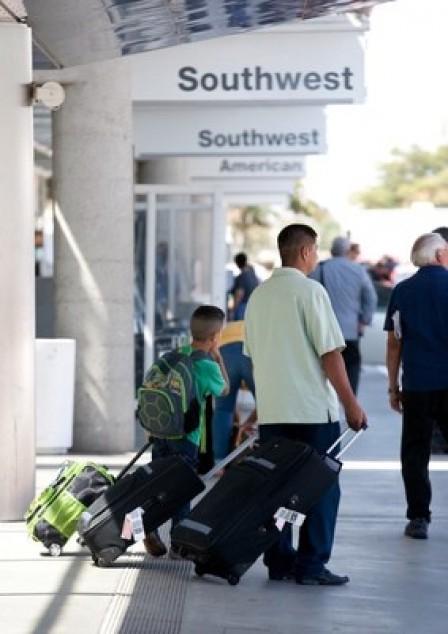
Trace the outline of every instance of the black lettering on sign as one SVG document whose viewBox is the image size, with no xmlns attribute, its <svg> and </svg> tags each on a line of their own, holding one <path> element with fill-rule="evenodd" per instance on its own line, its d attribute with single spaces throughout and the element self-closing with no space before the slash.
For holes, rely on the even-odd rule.
<svg viewBox="0 0 448 634">
<path fill-rule="evenodd" d="M 231 81 L 228 81 L 229 78 L 227 73 L 223 73 L 222 75 L 223 85 L 222 84 L 223 90 L 228 91 L 237 90 L 239 89 L 238 74 L 236 73 L 232 73 L 231 76 L 232 77 Z"/>
<path fill-rule="evenodd" d="M 244 89 L 247 90 L 251 90 L 253 89 L 250 80 L 252 77 L 252 72 L 249 68 L 245 67 L 241 74 L 243 78 L 244 85 Z"/>
<path fill-rule="evenodd" d="M 265 89 L 271 91 L 273 87 L 273 80 L 272 73 L 267 72 L 263 72 L 261 66 L 255 66 L 255 89 L 258 90 Z M 263 80 L 265 84 L 263 88 L 262 84 Z"/>
<path fill-rule="evenodd" d="M 199 146 L 202 147 L 210 147 L 213 143 L 213 141 L 211 137 L 213 133 L 209 130 L 201 130 L 199 133 Z"/>
<path fill-rule="evenodd" d="M 316 128 L 306 132 L 260 132 L 253 128 L 249 130 L 243 130 L 231 133 L 216 132 L 206 129 L 200 130 L 198 134 L 198 143 L 199 147 L 206 148 L 216 147 L 220 148 L 227 147 L 261 147 L 265 146 L 278 147 L 286 146 L 291 147 L 307 146 L 312 145 L 318 147 L 319 143 L 319 132 Z M 281 164 L 272 162 L 258 163 L 246 163 L 245 170 L 261 170 L 274 171 L 289 169 L 286 167 L 280 167 Z M 232 171 L 236 167 L 227 160 L 223 160 L 220 166 L 220 171 Z"/>
<path fill-rule="evenodd" d="M 278 87 L 282 90 L 292 89 L 295 90 L 299 87 L 302 75 L 302 73 L 298 72 L 294 74 L 287 72 L 285 73 L 275 73 L 276 78 Z"/>
<path fill-rule="evenodd" d="M 204 90 L 209 91 L 213 91 L 217 88 L 218 84 L 218 78 L 215 74 L 211 73 L 205 73 L 201 78 L 201 85 Z"/>
<path fill-rule="evenodd" d="M 178 83 L 179 88 L 184 91 L 191 91 L 196 90 L 198 86 L 198 82 L 195 76 L 197 74 L 197 70 L 193 67 L 184 67 L 179 70 L 179 75 L 180 79 L 188 83 Z"/>
<path fill-rule="evenodd" d="M 219 169 L 220 174 L 222 172 L 232 171 L 232 168 L 228 160 L 224 159 L 221 163 Z"/>
<path fill-rule="evenodd" d="M 344 85 L 345 89 L 349 90 L 353 90 L 353 86 L 350 81 L 354 74 L 349 67 L 345 67 L 343 72 L 342 74 L 344 78 Z"/>
<path fill-rule="evenodd" d="M 312 90 L 320 89 L 322 80 L 320 74 L 316 72 L 310 72 L 305 75 L 304 80 L 304 84 L 307 89 Z"/>
<path fill-rule="evenodd" d="M 226 145 L 227 140 L 225 135 L 223 134 L 217 134 L 214 138 L 214 143 L 217 147 L 221 147 Z"/>
<path fill-rule="evenodd" d="M 218 74 L 209 71 L 201 74 L 195 67 L 187 66 L 180 68 L 178 73 L 179 79 L 178 86 L 180 90 L 190 92 L 201 89 L 208 92 L 219 90 L 230 91 L 260 91 L 265 90 L 269 91 L 277 89 L 281 91 L 315 91 L 321 89 L 332 91 L 342 88 L 350 91 L 354 90 L 353 82 L 354 74 L 350 67 L 344 67 L 341 72 L 329 71 L 322 74 L 312 71 L 306 73 L 300 72 L 274 72 L 264 71 L 262 67 L 257 65 L 253 70 L 247 66 L 238 72 L 225 72 Z"/>
<path fill-rule="evenodd" d="M 324 88 L 328 90 L 335 90 L 339 88 L 340 84 L 339 74 L 336 72 L 327 72 L 324 76 Z"/>
</svg>

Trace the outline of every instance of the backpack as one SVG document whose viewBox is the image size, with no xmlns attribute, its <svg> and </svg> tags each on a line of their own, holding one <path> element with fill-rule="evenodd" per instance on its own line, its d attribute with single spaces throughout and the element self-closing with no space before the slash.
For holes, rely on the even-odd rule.
<svg viewBox="0 0 448 634">
<path fill-rule="evenodd" d="M 141 424 L 151 435 L 157 438 L 178 438 L 197 429 L 200 421 L 200 410 L 194 373 L 194 361 L 209 357 L 204 351 L 194 351 L 189 355 L 176 350 L 167 353 L 152 365 L 146 375 L 142 386 L 138 391 L 138 416 Z"/>
</svg>

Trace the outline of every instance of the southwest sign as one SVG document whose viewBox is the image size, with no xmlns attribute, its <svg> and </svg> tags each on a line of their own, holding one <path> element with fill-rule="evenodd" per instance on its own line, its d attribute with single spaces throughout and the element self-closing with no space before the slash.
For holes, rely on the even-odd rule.
<svg viewBox="0 0 448 634">
<path fill-rule="evenodd" d="M 224 39 L 210 40 L 135 56 L 131 61 L 133 72 L 133 101 L 162 102 L 276 102 L 293 101 L 307 104 L 342 103 L 362 102 L 365 96 L 364 81 L 364 59 L 363 36 L 359 32 L 346 30 L 321 32 L 290 32 L 260 31 L 238 35 Z"/>
<path fill-rule="evenodd" d="M 325 116 L 322 108 L 282 106 L 263 106 L 239 107 L 225 106 L 202 107 L 138 106 L 134 107 L 134 140 L 136 156 L 142 158 L 146 156 L 188 156 L 221 155 L 232 156 L 251 155 L 303 155 L 324 153 L 326 149 L 326 139 Z"/>
<path fill-rule="evenodd" d="M 191 158 L 188 162 L 188 173 L 191 181 L 211 181 L 262 180 L 285 180 L 289 181 L 303 178 L 305 174 L 305 160 L 301 157 L 283 157 L 274 155 L 267 157 L 228 157 L 216 158 L 212 157 L 204 158 Z"/>
</svg>

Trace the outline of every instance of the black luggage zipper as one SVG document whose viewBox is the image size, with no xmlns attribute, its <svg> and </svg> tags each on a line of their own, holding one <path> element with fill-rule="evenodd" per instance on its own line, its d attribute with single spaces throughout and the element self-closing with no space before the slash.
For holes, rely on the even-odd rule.
<svg viewBox="0 0 448 634">
<path fill-rule="evenodd" d="M 44 504 L 39 505 L 32 514 L 26 518 L 26 523 L 29 523 L 36 515 L 42 511 L 46 511 L 54 502 L 61 494 L 64 490 L 65 491 L 77 476 L 75 473 L 73 476 L 64 482 L 63 479 L 56 482 L 53 486 L 55 487 L 62 485 L 61 488 L 55 490 L 53 496 Z"/>
<path fill-rule="evenodd" d="M 95 522 L 96 517 L 92 522 L 84 535 L 87 535 L 96 529 L 107 523 L 108 520 L 115 514 L 123 509 L 129 503 L 140 495 L 141 491 L 145 489 L 148 486 L 149 482 L 139 488 L 130 498 L 126 498 L 126 493 L 124 493 L 121 499 L 120 504 L 115 507 L 114 513 L 108 508 L 107 514 L 96 521 Z M 142 504 L 143 508 L 151 499 L 155 500 L 158 498 L 154 497 L 148 499 L 148 501 Z M 148 505 L 148 509 L 149 508 L 155 504 L 154 500 L 153 502 Z M 167 472 L 168 473 L 173 469 L 172 465 Z M 147 509 L 145 507 L 145 513 Z"/>
</svg>

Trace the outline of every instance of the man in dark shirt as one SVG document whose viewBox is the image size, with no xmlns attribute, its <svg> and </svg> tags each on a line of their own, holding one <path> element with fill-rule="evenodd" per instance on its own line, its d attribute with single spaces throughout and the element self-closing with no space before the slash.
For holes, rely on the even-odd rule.
<svg viewBox="0 0 448 634">
<path fill-rule="evenodd" d="M 398 284 L 393 290 L 388 307 L 384 328 L 388 332 L 387 355 L 387 367 L 389 379 L 389 395 L 391 408 L 403 414 L 401 453 L 402 471 L 407 502 L 407 517 L 409 521 L 405 529 L 405 535 L 415 539 L 427 539 L 430 518 L 431 487 L 428 470 L 433 424 L 437 422 L 444 436 L 448 441 L 448 244 L 437 232 L 420 236 L 412 247 L 411 260 L 420 270 L 410 278 Z M 402 365 L 402 379 L 400 388 L 399 381 L 400 362 Z"/>
<path fill-rule="evenodd" d="M 240 270 L 241 272 L 236 278 L 233 287 L 232 292 L 234 300 L 233 316 L 233 320 L 243 320 L 248 300 L 253 290 L 259 285 L 260 281 L 257 277 L 252 266 L 248 264 L 247 254 L 240 252 L 235 256 L 234 261 Z"/>
</svg>

